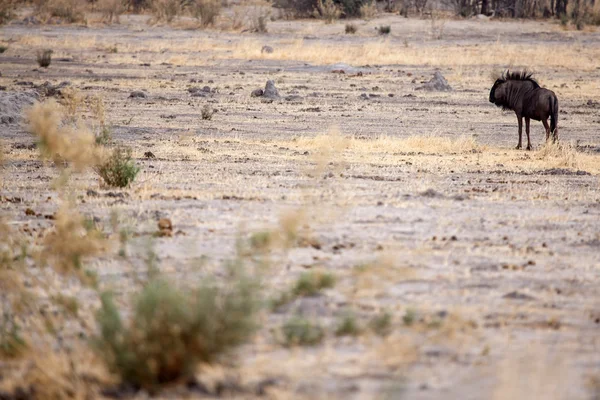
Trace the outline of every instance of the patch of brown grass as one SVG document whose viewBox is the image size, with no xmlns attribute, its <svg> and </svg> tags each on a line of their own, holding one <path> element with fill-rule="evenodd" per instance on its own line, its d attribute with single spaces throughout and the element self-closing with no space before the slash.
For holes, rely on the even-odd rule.
<svg viewBox="0 0 600 400">
<path fill-rule="evenodd" d="M 55 100 L 51 99 L 45 102 L 36 104 L 30 108 L 26 114 L 29 126 L 29 131 L 37 137 L 42 157 L 54 161 L 55 163 L 68 162 L 78 171 L 98 164 L 104 159 L 104 154 L 101 148 L 95 146 L 95 136 L 81 124 L 75 126 L 64 123 L 65 111 Z"/>
<path fill-rule="evenodd" d="M 178 16 L 183 12 L 181 1 L 177 0 L 152 0 L 151 5 L 151 9 L 153 16 L 152 22 L 155 23 L 162 22 L 171 23 Z"/>
<path fill-rule="evenodd" d="M 34 3 L 35 14 L 43 20 L 47 22 L 52 18 L 59 18 L 59 19 L 69 23 L 76 23 L 85 22 L 85 3 L 81 0 L 35 0 Z"/>
<path fill-rule="evenodd" d="M 578 168 L 580 163 L 579 162 L 580 155 L 572 144 L 568 143 L 553 143 L 549 141 L 545 143 L 543 147 L 536 154 L 538 160 L 543 161 L 548 166 L 555 167 Z"/>
<path fill-rule="evenodd" d="M 101 384 L 109 382 L 106 372 L 91 352 L 86 347 L 77 346 L 72 352 L 57 352 L 47 349 L 36 354 L 15 373 L 8 375 L 2 383 L 3 389 L 10 393 L 19 389 L 27 393 L 36 393 L 31 398 L 62 400 L 85 400 L 98 397 Z M 30 399 L 30 394 L 25 396 Z"/>
<path fill-rule="evenodd" d="M 44 239 L 44 250 L 42 255 L 46 260 L 50 260 L 53 266 L 59 273 L 76 275 L 85 282 L 94 283 L 94 277 L 87 272 L 83 267 L 83 259 L 100 253 L 107 248 L 107 241 L 102 232 L 98 230 L 90 220 L 85 218 L 75 211 L 71 205 L 64 203 L 55 215 L 55 225 L 53 231 L 46 235 Z"/>
<path fill-rule="evenodd" d="M 96 4 L 96 8 L 102 15 L 102 21 L 109 24 L 114 23 L 112 22 L 119 23 L 120 21 L 120 16 L 127 11 L 126 4 L 124 0 L 98 0 Z"/>
</svg>

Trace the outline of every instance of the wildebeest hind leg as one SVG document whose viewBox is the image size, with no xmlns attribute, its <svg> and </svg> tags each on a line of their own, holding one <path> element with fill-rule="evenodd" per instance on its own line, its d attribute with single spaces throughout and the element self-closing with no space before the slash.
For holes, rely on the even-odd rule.
<svg viewBox="0 0 600 400">
<path fill-rule="evenodd" d="M 525 120 L 526 129 L 527 141 L 528 142 L 527 145 L 526 150 L 531 150 L 530 135 L 530 118 L 526 117 Z"/>
<path fill-rule="evenodd" d="M 518 122 L 518 128 L 519 140 L 516 149 L 521 149 L 522 147 L 522 117 L 518 115 L 517 114 Z"/>
<path fill-rule="evenodd" d="M 542 119 L 542 122 L 546 132 L 546 143 L 549 139 L 550 135 L 550 128 L 548 124 L 547 119 Z"/>
</svg>

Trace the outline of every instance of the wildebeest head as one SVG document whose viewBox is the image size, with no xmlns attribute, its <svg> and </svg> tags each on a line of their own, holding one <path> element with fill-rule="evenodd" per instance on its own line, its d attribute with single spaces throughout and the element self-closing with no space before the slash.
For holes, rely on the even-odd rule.
<svg viewBox="0 0 600 400">
<path fill-rule="evenodd" d="M 506 79 L 498 78 L 491 89 L 489 97 L 489 101 L 500 106 L 502 102 L 505 96 L 505 87 L 502 85 L 506 83 Z"/>
</svg>

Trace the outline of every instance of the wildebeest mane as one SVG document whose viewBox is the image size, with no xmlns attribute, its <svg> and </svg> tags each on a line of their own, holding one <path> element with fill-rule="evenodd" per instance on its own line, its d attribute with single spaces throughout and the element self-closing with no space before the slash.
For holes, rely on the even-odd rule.
<svg viewBox="0 0 600 400">
<path fill-rule="evenodd" d="M 529 81 L 533 83 L 535 89 L 540 87 L 537 81 L 532 78 L 533 73 L 526 70 L 521 71 L 517 71 L 511 72 L 507 70 L 500 79 L 503 81 Z"/>
</svg>

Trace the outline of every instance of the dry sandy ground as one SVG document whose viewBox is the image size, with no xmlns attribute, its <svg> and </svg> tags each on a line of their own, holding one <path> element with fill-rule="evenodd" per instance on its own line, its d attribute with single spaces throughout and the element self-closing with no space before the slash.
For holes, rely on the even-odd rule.
<svg viewBox="0 0 600 400">
<path fill-rule="evenodd" d="M 302 231 L 319 245 L 272 251 L 265 283 L 271 296 L 286 288 L 307 268 L 335 273 L 337 284 L 316 298 L 300 299 L 277 313 L 264 312 L 263 327 L 254 342 L 240 350 L 236 372 L 245 381 L 275 377 L 278 385 L 269 393 L 276 398 L 534 399 L 583 399 L 591 396 L 587 381 L 600 372 L 600 184 L 600 104 L 600 34 L 593 32 L 562 31 L 557 24 L 544 22 L 446 21 L 441 39 L 435 39 L 431 21 L 390 16 L 367 22 L 359 21 L 357 36 L 343 35 L 344 23 L 325 25 L 317 21 L 272 21 L 266 35 L 149 27 L 140 16 L 124 18 L 121 25 L 105 27 L 9 26 L 2 29 L 2 41 L 13 41 L 0 59 L 0 85 L 11 91 L 31 90 L 17 82 L 69 82 L 84 95 L 102 95 L 116 142 L 132 147 L 142 171 L 132 188 L 121 191 L 105 189 L 92 173 L 77 175 L 72 185 L 80 208 L 109 226 L 110 213 L 117 211 L 123 223 L 141 235 L 129 242 L 130 262 L 110 255 L 89 262 L 99 271 L 103 285 L 112 285 L 126 298 L 136 290 L 129 273 L 131 266 L 143 271 L 144 246 L 159 217 L 170 217 L 178 234 L 153 241 L 165 274 L 189 283 L 217 270 L 223 260 L 233 257 L 236 238 L 279 226 L 281 220 L 297 218 Z M 561 107 L 559 123 L 564 155 L 549 155 L 542 152 L 543 130 L 540 123 L 532 123 L 533 152 L 516 150 L 516 117 L 487 103 L 492 74 L 508 67 L 531 67 L 542 85 L 556 91 Z M 21 203 L 0 202 L 2 212 L 16 227 L 25 224 L 41 232 L 52 222 L 23 213 L 28 206 L 44 216 L 58 209 L 57 193 L 48 188 L 57 170 L 38 161 L 36 150 L 18 148 L 34 139 L 14 123 L 0 127 L 7 151 L 1 189 L 3 198 L 23 198 Z M 368 333 L 339 339 L 330 332 L 322 346 L 288 349 L 281 346 L 273 334 L 289 316 L 299 312 L 333 330 L 337 319 L 350 309 L 364 322 L 383 309 L 393 314 L 393 333 L 384 338 Z M 424 92 L 415 89 L 440 69 L 454 89 L 450 92 Z M 268 79 L 273 79 L 283 99 L 270 103 L 249 96 Z M 35 50 L 44 47 L 54 48 L 55 61 L 47 71 L 35 66 Z M 390 38 L 377 37 L 375 28 L 388 23 L 393 27 Z M 217 111 L 211 120 L 201 120 L 200 111 L 206 103 Z M 402 320 L 408 309 L 416 312 L 418 322 L 408 327 Z M 212 92 L 193 98 L 187 89 L 208 86 Z M 132 90 L 145 90 L 146 99 L 128 99 Z M 85 304 L 86 292 L 69 287 Z M 272 45 L 274 53 L 261 54 L 262 45 Z M 92 188 L 99 196 L 85 195 Z M 143 158 L 149 150 L 156 158 Z"/>
</svg>

